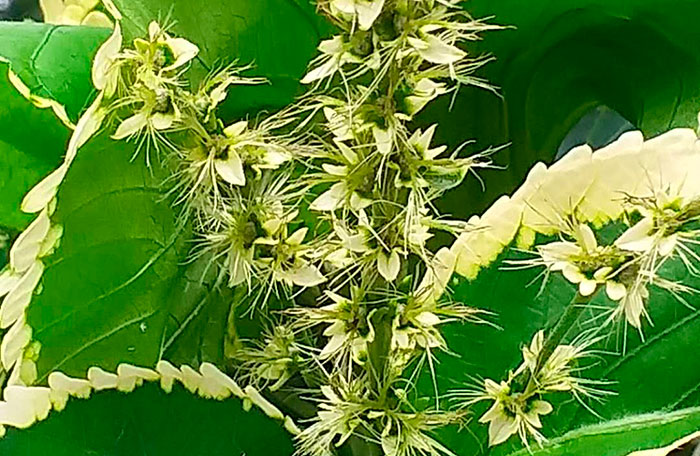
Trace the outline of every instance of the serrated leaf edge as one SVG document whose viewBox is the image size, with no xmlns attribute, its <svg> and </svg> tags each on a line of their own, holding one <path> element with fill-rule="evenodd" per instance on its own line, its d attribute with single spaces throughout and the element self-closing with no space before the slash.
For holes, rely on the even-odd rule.
<svg viewBox="0 0 700 456">
<path fill-rule="evenodd" d="M 222 401 L 234 396 L 241 400 L 244 410 L 249 411 L 254 405 L 271 418 L 281 422 L 286 431 L 296 436 L 300 431 L 293 419 L 265 399 L 259 391 L 249 385 L 243 389 L 230 377 L 210 363 L 202 363 L 197 372 L 186 364 L 177 368 L 167 361 L 161 360 L 154 369 L 122 364 L 117 367 L 116 373 L 108 372 L 97 366 L 90 367 L 86 379 L 72 378 L 57 370 L 49 374 L 48 387 L 15 385 L 8 387 L 4 393 L 4 401 L 0 401 L 0 435 L 4 435 L 6 426 L 25 429 L 47 418 L 51 410 L 62 411 L 70 398 L 88 399 L 93 391 L 117 390 L 126 393 L 132 392 L 146 382 L 159 382 L 162 389 L 167 393 L 171 392 L 175 381 L 179 382 L 186 390 L 203 398 Z"/>
</svg>

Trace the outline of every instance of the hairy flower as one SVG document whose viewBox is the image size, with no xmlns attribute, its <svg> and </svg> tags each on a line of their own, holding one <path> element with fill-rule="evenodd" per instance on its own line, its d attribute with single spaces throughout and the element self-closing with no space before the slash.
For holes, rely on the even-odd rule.
<svg viewBox="0 0 700 456">
<path fill-rule="evenodd" d="M 322 335 L 328 338 L 319 356 L 320 360 L 333 359 L 336 364 L 347 367 L 350 361 L 362 365 L 367 359 L 367 345 L 374 340 L 374 330 L 370 322 L 370 316 L 364 300 L 364 293 L 357 287 L 351 287 L 351 298 L 347 298 L 330 291 L 326 290 L 324 295 L 333 302 L 318 308 L 307 308 L 291 309 L 290 312 L 298 317 L 298 324 L 303 327 L 311 327 L 320 324 L 329 325 L 324 330 Z"/>
<path fill-rule="evenodd" d="M 318 456 L 333 455 L 333 449 L 340 446 L 353 434 L 368 441 L 380 443 L 385 455 L 392 456 L 454 456 L 454 454 L 428 434 L 441 426 L 460 422 L 464 415 L 460 412 L 422 411 L 412 410 L 408 412 L 401 410 L 400 406 L 388 406 L 380 401 L 373 400 L 360 382 L 352 383 L 342 381 L 334 387 L 326 385 L 321 387 L 324 398 L 319 401 L 319 410 L 311 425 L 298 436 L 300 454 Z M 396 392 L 401 398 L 401 391 Z"/>
<path fill-rule="evenodd" d="M 296 340 L 295 332 L 283 325 L 277 325 L 270 331 L 266 331 L 260 341 L 255 342 L 252 347 L 246 347 L 235 351 L 231 356 L 236 360 L 241 362 L 241 370 L 246 383 L 254 385 L 258 388 L 269 385 L 270 391 L 275 391 L 282 387 L 302 364 L 302 347 Z"/>
<path fill-rule="evenodd" d="M 558 241 L 536 247 L 543 263 L 550 271 L 560 271 L 567 280 L 578 285 L 579 293 L 583 296 L 590 296 L 597 290 L 599 285 L 604 284 L 608 297 L 614 301 L 618 301 L 625 296 L 626 290 L 624 285 L 615 280 L 615 275 L 628 259 L 625 254 L 617 250 L 614 246 L 610 247 L 599 246 L 596 240 L 595 235 L 588 225 L 583 224 L 576 227 L 573 233 L 576 242 L 566 241 Z"/>
<path fill-rule="evenodd" d="M 591 356 L 589 348 L 597 339 L 590 340 L 577 343 L 558 345 L 544 362 L 538 364 L 545 341 L 544 330 L 536 333 L 529 346 L 523 347 L 523 363 L 517 372 L 529 371 L 540 395 L 546 392 L 569 392 L 582 402 L 582 396 L 596 398 L 610 393 L 595 386 L 603 385 L 607 382 L 589 380 L 576 375 L 580 368 L 578 364 L 584 358 Z"/>
<path fill-rule="evenodd" d="M 333 161 L 322 165 L 324 174 L 317 179 L 321 182 L 332 184 L 330 188 L 317 197 L 310 205 L 311 210 L 327 212 L 342 209 L 360 210 L 371 204 L 371 199 L 367 197 L 373 189 L 375 174 L 370 158 L 359 154 L 341 142 L 336 142 L 337 150 L 333 150 L 329 157 Z"/>
<path fill-rule="evenodd" d="M 298 203 L 299 192 L 288 185 L 287 176 L 276 178 L 268 176 L 250 185 L 246 197 L 236 192 L 231 193 L 223 207 L 214 211 L 211 218 L 201 227 L 204 238 L 199 256 L 211 253 L 214 261 L 222 263 L 222 273 L 228 275 L 229 287 L 245 283 L 250 287 L 281 284 L 288 288 L 294 285 L 305 287 L 316 285 L 326 280 L 317 267 L 312 264 L 315 249 L 303 242 L 309 229 L 303 227 L 290 234 L 289 224 L 297 217 L 298 211 L 292 206 Z M 274 287 L 267 287 L 265 294 L 271 293 Z"/>
<path fill-rule="evenodd" d="M 367 398 L 367 392 L 358 384 L 349 384 L 336 390 L 331 385 L 324 385 L 320 387 L 323 397 L 319 402 L 317 416 L 312 420 L 311 424 L 297 436 L 300 454 L 312 456 L 332 456 L 334 448 L 339 447 L 359 428 L 369 427 L 369 421 L 367 415 L 372 408 Z"/>
<path fill-rule="evenodd" d="M 482 423 L 489 423 L 489 445 L 493 446 L 504 442 L 510 437 L 517 434 L 525 445 L 528 445 L 528 437 L 533 437 L 539 444 L 546 439 L 539 431 L 542 426 L 540 416 L 550 414 L 553 409 L 550 403 L 538 399 L 525 397 L 511 391 L 509 384 L 505 382 L 497 383 L 489 379 L 485 379 L 483 395 L 476 400 L 490 400 L 494 402 L 491 407 L 478 421 Z"/>
</svg>

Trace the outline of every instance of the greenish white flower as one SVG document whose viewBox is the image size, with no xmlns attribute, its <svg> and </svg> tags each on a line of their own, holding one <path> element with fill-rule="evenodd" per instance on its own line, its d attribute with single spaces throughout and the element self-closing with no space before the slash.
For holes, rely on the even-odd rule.
<svg viewBox="0 0 700 456">
<path fill-rule="evenodd" d="M 254 346 L 242 348 L 232 353 L 232 357 L 241 362 L 242 377 L 246 383 L 254 385 L 258 388 L 269 387 L 270 391 L 275 391 L 282 387 L 301 366 L 302 362 L 302 347 L 296 340 L 295 333 L 289 327 L 282 325 L 277 325 L 270 331 L 265 331 L 261 341 L 255 342 Z"/>
<path fill-rule="evenodd" d="M 539 444 L 546 440 L 539 430 L 542 426 L 540 416 L 550 414 L 553 409 L 550 403 L 543 400 L 523 398 L 516 394 L 512 394 L 510 386 L 505 382 L 497 383 L 489 379 L 485 379 L 484 386 L 483 400 L 492 400 L 493 404 L 489 410 L 480 417 L 479 422 L 489 424 L 489 446 L 494 446 L 502 443 L 512 436 L 517 434 L 526 446 L 529 437 L 534 438 Z"/>
<path fill-rule="evenodd" d="M 374 340 L 374 330 L 370 322 L 370 317 L 368 309 L 364 301 L 364 293 L 357 287 L 351 287 L 351 299 L 328 290 L 325 291 L 325 297 L 332 303 L 316 308 L 309 308 L 291 309 L 291 314 L 299 316 L 299 324 L 303 327 L 312 327 L 320 324 L 328 325 L 323 332 L 323 336 L 328 339 L 319 356 L 321 360 L 331 359 L 339 366 L 348 366 L 350 362 L 362 365 L 366 362 L 368 354 L 368 344 Z"/>
<path fill-rule="evenodd" d="M 356 211 L 363 209 L 370 205 L 372 200 L 363 195 L 370 191 L 374 184 L 375 177 L 374 170 L 369 161 L 341 142 L 336 142 L 337 149 L 329 156 L 334 162 L 322 164 L 324 174 L 319 177 L 320 182 L 332 184 L 330 188 L 316 197 L 309 207 L 313 211 L 329 212 L 347 208 Z"/>
<path fill-rule="evenodd" d="M 597 290 L 599 285 L 604 284 L 606 293 L 611 300 L 618 301 L 626 295 L 626 288 L 624 284 L 615 280 L 615 274 L 619 272 L 619 268 L 629 259 L 613 247 L 602 247 L 598 245 L 594 233 L 588 225 L 583 224 L 574 229 L 574 236 L 577 242 L 559 241 L 536 247 L 545 265 L 551 271 L 560 271 L 567 280 L 578 286 L 579 293 L 583 296 L 590 296 Z"/>
<path fill-rule="evenodd" d="M 323 54 L 312 61 L 312 69 L 299 81 L 303 84 L 309 84 L 320 81 L 333 76 L 347 63 L 361 63 L 362 59 L 353 55 L 350 51 L 351 45 L 346 42 L 343 35 L 337 35 L 330 39 L 325 40 L 320 43 L 318 49 Z"/>
<path fill-rule="evenodd" d="M 160 87 L 154 90 L 149 89 L 144 86 L 136 86 L 134 95 L 135 101 L 141 107 L 131 116 L 122 120 L 112 138 L 116 140 L 120 140 L 137 136 L 145 130 L 149 136 L 155 136 L 158 132 L 168 130 L 174 127 L 181 120 L 181 115 L 179 109 L 174 102 L 174 93 L 169 89 L 164 87 Z"/>
<path fill-rule="evenodd" d="M 381 13 L 386 0 L 330 0 L 331 13 L 343 19 L 347 17 L 351 23 L 356 21 L 360 30 L 369 30 Z"/>
</svg>

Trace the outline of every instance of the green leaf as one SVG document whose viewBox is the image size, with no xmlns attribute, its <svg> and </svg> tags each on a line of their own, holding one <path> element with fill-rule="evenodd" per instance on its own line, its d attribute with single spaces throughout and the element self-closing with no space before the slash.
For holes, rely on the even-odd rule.
<svg viewBox="0 0 700 456">
<path fill-rule="evenodd" d="M 250 87 L 240 86 L 232 88 L 221 112 L 230 120 L 246 113 L 254 114 L 261 108 L 278 109 L 291 102 L 293 97 L 302 93 L 302 89 L 298 81 L 304 73 L 308 63 L 316 55 L 316 47 L 321 37 L 328 33 L 329 27 L 314 12 L 307 0 L 213 0 L 205 2 L 194 2 L 190 0 L 115 0 L 116 4 L 124 16 L 124 25 L 127 36 L 143 35 L 150 21 L 161 19 L 166 24 L 173 23 L 172 33 L 183 36 L 200 47 L 199 66 L 193 74 L 202 76 L 206 71 L 237 61 L 241 64 L 254 64 L 255 68 L 246 74 L 266 77 L 271 84 Z"/>
<path fill-rule="evenodd" d="M 700 13 L 700 3 L 686 0 L 670 3 L 663 0 L 544 0 L 524 2 L 519 0 L 469 0 L 464 7 L 475 18 L 493 17 L 490 22 L 512 27 L 506 30 L 483 33 L 484 39 L 471 48 L 474 55 L 491 54 L 497 59 L 476 74 L 499 88 L 500 97 L 482 89 L 463 86 L 450 111 L 451 97 L 443 97 L 426 109 L 421 118 L 423 124 L 441 123 L 435 138 L 454 147 L 468 140 L 476 141 L 468 150 L 477 151 L 492 147 L 510 145 L 493 157 L 496 163 L 508 168 L 481 171 L 485 189 L 475 180 L 446 196 L 439 203 L 443 211 L 464 218 L 483 211 L 501 194 L 512 192 L 523 180 L 528 171 L 537 161 L 552 162 L 560 144 L 572 127 L 590 110 L 602 105 L 616 111 L 647 135 L 652 136 L 673 127 L 697 127 L 697 113 L 700 108 L 700 57 L 695 44 L 700 41 L 700 29 L 693 24 Z"/>
<path fill-rule="evenodd" d="M 536 160 L 551 164 L 563 139 L 584 114 L 601 105 L 616 111 L 650 137 L 673 127 L 696 127 L 700 101 L 700 60 L 694 46 L 700 38 L 700 30 L 691 24 L 700 12 L 698 2 L 678 1 L 671 5 L 661 0 L 577 0 L 528 2 L 472 0 L 464 5 L 475 17 L 495 17 L 492 22 L 514 27 L 504 31 L 490 32 L 471 51 L 492 53 L 498 59 L 478 73 L 500 88 L 501 98 L 481 89 L 463 87 L 448 115 L 449 99 L 442 98 L 423 113 L 420 124 L 440 123 L 437 140 L 455 146 L 473 137 L 477 141 L 470 151 L 511 143 L 509 147 L 494 156 L 495 163 L 507 165 L 507 169 L 479 172 L 485 183 L 485 193 L 474 180 L 438 201 L 440 209 L 461 219 L 482 211 L 501 194 L 514 192 Z M 645 326 L 643 342 L 638 333 L 618 330 L 607 348 L 624 355 L 606 355 L 598 366 L 586 372 L 587 377 L 608 379 L 617 382 L 609 387 L 618 394 L 593 407 L 603 418 L 599 419 L 565 396 L 556 404 L 554 413 L 543 418 L 545 436 L 555 438 L 584 425 L 645 413 L 700 405 L 700 366 L 687 360 L 688 353 L 694 352 L 700 330 L 700 312 L 685 307 L 665 293 L 652 293 L 651 310 L 654 327 Z M 463 282 L 456 286 L 456 298 L 471 305 L 495 311 L 500 331 L 487 326 L 455 325 L 447 329 L 448 344 L 457 356 L 442 356 L 436 374 L 442 391 L 474 383 L 468 375 L 501 379 L 521 362 L 520 348 L 540 329 L 551 326 L 575 292 L 564 280 L 555 279 L 540 296 L 536 271 L 500 271 L 504 257 L 519 257 L 518 252 L 509 252 L 471 283 Z M 466 431 L 446 430 L 441 436 L 457 454 L 506 454 L 521 446 L 516 442 L 490 450 L 487 445 L 487 426 L 477 423 L 487 404 L 480 404 Z M 682 277 L 676 277 L 697 288 L 697 280 Z M 692 295 L 689 302 L 697 308 L 697 299 Z M 432 391 L 428 381 L 422 391 Z"/>
<path fill-rule="evenodd" d="M 131 161 L 134 147 L 100 136 L 90 141 L 77 155 L 57 196 L 58 204 L 51 222 L 62 225 L 64 232 L 59 249 L 48 259 L 43 277 L 43 291 L 31 301 L 27 314 L 28 323 L 33 329 L 33 338 L 41 343 L 42 349 L 37 365 L 41 382 L 52 370 L 60 370 L 71 376 L 84 377 L 89 366 L 96 365 L 114 371 L 119 363 L 124 362 L 142 366 L 154 366 L 158 360 L 170 303 L 167 298 L 172 288 L 177 288 L 178 266 L 188 251 L 177 244 L 188 237 L 186 230 L 176 224 L 176 213 L 162 193 L 165 171 L 157 168 L 147 168 L 144 157 L 140 156 Z"/>
<path fill-rule="evenodd" d="M 614 326 L 611 336 L 596 347 L 604 352 L 581 375 L 587 378 L 613 381 L 605 389 L 617 393 L 600 403 L 591 402 L 587 405 L 601 416 L 595 416 L 567 394 L 551 395 L 555 412 L 542 418 L 544 436 L 555 438 L 582 426 L 642 414 L 700 406 L 700 365 L 688 362 L 688 353 L 694 352 L 700 330 L 700 310 L 688 309 L 668 293 L 652 289 L 648 309 L 654 325 L 644 324 L 643 337 L 631 328 L 625 330 L 624 322 Z M 521 346 L 527 345 L 538 330 L 552 327 L 575 294 L 574 287 L 559 275 L 553 275 L 542 292 L 540 270 L 504 270 L 506 259 L 521 259 L 525 254 L 515 251 L 507 251 L 490 267 L 482 271 L 474 282 L 462 281 L 454 289 L 454 299 L 494 312 L 495 316 L 490 319 L 499 329 L 486 325 L 449 325 L 444 332 L 452 354 L 440 356 L 437 372 L 438 383 L 442 392 L 479 384 L 477 378 L 503 379 L 522 362 Z M 523 446 L 515 437 L 505 444 L 489 449 L 487 435 L 488 425 L 478 423 L 478 418 L 489 408 L 486 402 L 473 407 L 474 418 L 466 430 L 448 429 L 441 434 L 448 446 L 458 454 L 505 455 Z M 587 312 L 582 314 L 570 336 L 593 324 L 600 324 L 601 307 L 610 308 L 615 305 L 600 292 Z M 697 278 L 689 277 L 680 263 L 666 265 L 662 274 L 696 288 L 700 284 Z M 431 383 L 426 378 L 421 390 L 427 395 L 432 391 Z"/>
<path fill-rule="evenodd" d="M 293 452 L 291 437 L 278 422 L 272 420 L 255 408 L 245 413 L 238 399 L 229 399 L 223 402 L 201 399 L 177 386 L 168 396 L 157 385 L 146 385 L 129 394 L 115 392 L 97 392 L 88 400 L 71 400 L 64 411 L 51 413 L 48 419 L 26 430 L 8 430 L 7 434 L 0 442 L 0 452 L 6 456 L 29 455 L 75 456 L 80 455 L 167 455 L 212 456 L 225 455 L 268 456 L 290 456 Z"/>
<path fill-rule="evenodd" d="M 206 272 L 210 258 L 204 257 L 188 267 L 180 269 L 182 276 L 169 298 L 172 304 L 161 349 L 166 359 L 177 365 L 185 364 L 195 366 L 205 362 L 221 365 L 225 358 L 225 342 L 228 331 L 228 322 L 231 306 L 236 303 L 231 290 L 224 286 L 216 286 L 216 270 L 211 268 Z"/>
<path fill-rule="evenodd" d="M 533 448 L 532 452 L 521 450 L 509 456 L 586 456 L 594 454 L 598 456 L 625 456 L 634 451 L 656 448 L 669 445 L 682 438 L 693 433 L 700 428 L 700 408 L 692 408 L 673 413 L 636 416 L 604 424 L 580 428 L 550 442 L 542 449 Z"/>
<path fill-rule="evenodd" d="M 0 64 L 0 140 L 0 214 L 0 228 L 15 230 L 22 230 L 34 217 L 20 212 L 20 204 L 26 192 L 59 165 L 63 156 L 70 132 L 50 109 L 38 109 L 22 96 L 10 82 L 7 75 L 9 67 L 7 64 Z M 0 24 L 1 31 L 5 24 Z"/>
<path fill-rule="evenodd" d="M 82 110 L 87 107 L 90 97 L 95 93 L 91 83 L 91 61 L 100 45 L 109 36 L 110 30 L 100 28 L 67 26 L 57 26 L 27 22 L 25 23 L 0 23 L 0 56 L 10 61 L 13 69 L 31 90 L 33 94 L 52 99 L 65 106 L 70 118 L 75 121 Z"/>
<path fill-rule="evenodd" d="M 122 362 L 151 367 L 164 355 L 182 363 L 212 362 L 221 365 L 231 300 L 183 264 L 188 257 L 191 235 L 188 226 L 176 226 L 177 212 L 164 197 L 162 183 L 168 171 L 147 169 L 142 156 L 130 163 L 133 147 L 102 137 L 91 141 L 79 152 L 58 194 L 58 205 L 52 221 L 63 226 L 64 234 L 60 247 L 49 260 L 43 278 L 42 292 L 33 300 L 28 311 L 28 322 L 42 349 L 37 365 L 40 384 L 53 369 L 81 377 L 94 364 L 112 371 Z M 269 10 L 246 3 L 234 5 L 213 2 L 207 10 L 192 10 L 192 3 L 176 2 L 172 7 L 172 18 L 178 20 L 173 31 L 200 45 L 202 62 L 208 66 L 217 65 L 240 50 L 259 63 L 264 74 L 293 82 L 304 69 L 318 39 L 308 7 L 293 2 L 268 5 Z M 159 4 L 131 2 L 122 6 L 128 18 L 125 28 L 141 33 L 149 21 L 167 15 L 158 11 Z M 283 88 L 281 92 L 257 93 L 247 99 L 236 92 L 229 94 L 228 101 L 238 109 L 264 108 L 271 99 L 278 106 L 286 104 L 293 92 Z M 288 30 L 291 38 L 276 43 L 259 39 L 273 31 Z M 295 17 L 304 18 L 301 22 L 288 20 Z"/>
</svg>

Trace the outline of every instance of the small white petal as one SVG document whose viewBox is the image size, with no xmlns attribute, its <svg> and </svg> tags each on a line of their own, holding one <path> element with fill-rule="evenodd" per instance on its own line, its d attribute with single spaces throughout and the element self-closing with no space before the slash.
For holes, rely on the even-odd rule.
<svg viewBox="0 0 700 456">
<path fill-rule="evenodd" d="M 235 138 L 242 134 L 246 130 L 248 126 L 248 122 L 244 120 L 245 121 L 240 121 L 233 124 L 229 126 L 224 129 L 224 133 L 227 137 L 231 138 Z"/>
<path fill-rule="evenodd" d="M 39 258 L 43 258 L 53 253 L 59 244 L 61 239 L 63 235 L 63 227 L 60 225 L 52 225 L 47 235 L 42 243 L 38 256 Z"/>
<path fill-rule="evenodd" d="M 641 296 L 637 293 L 632 293 L 625 298 L 624 305 L 624 310 L 626 319 L 629 324 L 638 329 L 642 328 L 641 327 L 641 316 L 644 312 L 644 301 Z"/>
<path fill-rule="evenodd" d="M 361 30 L 369 30 L 381 13 L 385 0 L 376 0 L 368 1 L 360 0 L 355 2 L 355 9 L 357 13 L 359 26 Z"/>
<path fill-rule="evenodd" d="M 591 296 L 596 290 L 598 285 L 596 281 L 587 279 L 580 282 L 579 287 L 579 291 L 582 296 Z"/>
<path fill-rule="evenodd" d="M 580 283 L 588 279 L 582 274 L 578 268 L 568 263 L 564 263 L 562 270 L 562 273 L 567 280 L 575 284 Z"/>
<path fill-rule="evenodd" d="M 625 285 L 621 283 L 613 281 L 606 281 L 606 293 L 609 298 L 614 301 L 618 301 L 625 297 L 627 291 Z"/>
<path fill-rule="evenodd" d="M 465 52 L 454 46 L 447 44 L 435 36 L 431 35 L 427 35 L 422 39 L 409 37 L 408 41 L 411 46 L 415 48 L 419 55 L 424 59 L 432 63 L 439 64 L 452 64 L 462 59 L 466 56 Z"/>
<path fill-rule="evenodd" d="M 320 66 L 319 66 L 311 70 L 301 79 L 300 84 L 309 84 L 323 79 L 334 74 L 339 68 L 338 59 L 332 58 Z"/>
<path fill-rule="evenodd" d="M 384 252 L 380 252 L 377 256 L 377 267 L 378 271 L 386 281 L 391 282 L 395 280 L 399 273 L 401 264 L 397 250 L 392 250 L 391 254 L 387 256 Z"/>
<path fill-rule="evenodd" d="M 112 137 L 112 139 L 119 140 L 135 135 L 145 128 L 148 124 L 148 116 L 146 112 L 140 112 L 121 122 L 115 133 Z"/>
<path fill-rule="evenodd" d="M 110 69 L 116 57 L 121 49 L 123 41 L 119 22 L 117 22 L 112 34 L 103 44 L 96 53 L 92 69 L 92 78 L 95 88 L 99 90 L 105 90 L 111 85 L 110 80 Z M 113 93 L 112 87 L 109 87 L 108 96 Z"/>
<path fill-rule="evenodd" d="M 17 284 L 23 276 L 15 272 L 10 269 L 6 269 L 5 271 L 0 274 L 0 298 L 4 297 L 7 294 L 13 289 L 15 288 Z"/>
<path fill-rule="evenodd" d="M 147 381 L 155 381 L 160 378 L 157 372 L 153 371 L 154 370 L 123 363 L 117 367 L 117 383 L 116 387 L 119 391 L 126 392 L 131 392 L 137 387 L 142 385 L 144 380 Z"/>
<path fill-rule="evenodd" d="M 654 237 L 649 235 L 654 225 L 653 219 L 649 217 L 643 219 L 627 230 L 615 241 L 614 245 L 624 250 L 637 251 L 647 251 L 654 245 Z"/>
<path fill-rule="evenodd" d="M 217 367 L 210 363 L 203 363 L 200 367 L 200 371 L 205 378 L 213 379 L 225 388 L 231 393 L 237 397 L 241 398 L 245 397 L 245 393 L 235 381 L 227 375 L 220 371 Z"/>
<path fill-rule="evenodd" d="M 155 41 L 159 36 L 160 35 L 162 30 L 159 24 L 155 21 L 151 21 L 148 26 L 149 38 L 151 41 Z"/>
<path fill-rule="evenodd" d="M 55 371 L 50 374 L 48 378 L 48 385 L 53 390 L 66 392 L 72 396 L 85 399 L 89 397 L 92 389 L 90 382 L 88 380 L 73 378 L 67 376 L 61 372 Z"/>
<path fill-rule="evenodd" d="M 215 160 L 214 165 L 217 172 L 222 179 L 232 185 L 245 186 L 246 181 L 243 164 L 239 155 L 234 150 L 229 150 L 228 160 Z"/>
<path fill-rule="evenodd" d="M 294 232 L 291 236 L 289 236 L 285 242 L 289 245 L 298 246 L 302 244 L 308 232 L 308 227 L 303 227 Z"/>
<path fill-rule="evenodd" d="M 151 116 L 150 121 L 151 126 L 156 130 L 161 131 L 169 129 L 172 127 L 176 120 L 176 117 L 172 114 L 156 113 Z"/>
<path fill-rule="evenodd" d="M 304 266 L 301 266 L 286 274 L 286 278 L 296 285 L 303 287 L 312 287 L 320 284 L 326 281 L 326 279 L 316 267 L 311 265 Z"/>
<path fill-rule="evenodd" d="M 347 166 L 339 165 L 323 164 L 322 167 L 325 172 L 333 176 L 346 176 L 349 170 Z"/>
<path fill-rule="evenodd" d="M 192 393 L 196 393 L 199 389 L 202 382 L 202 375 L 187 365 L 183 365 L 180 369 L 182 373 L 182 382 L 186 389 Z"/>
<path fill-rule="evenodd" d="M 20 429 L 24 429 L 29 427 L 35 423 L 36 419 L 31 409 L 24 407 L 18 407 L 17 404 L 6 402 L 0 402 L 0 424 L 2 425 L 15 427 Z"/>
<path fill-rule="evenodd" d="M 194 44 L 183 38 L 167 38 L 166 43 L 172 51 L 176 59 L 174 63 L 169 66 L 164 68 L 165 71 L 176 69 L 184 65 L 196 57 L 199 52 L 199 48 Z"/>
<path fill-rule="evenodd" d="M 35 420 L 42 420 L 46 418 L 51 410 L 50 393 L 50 389 L 45 387 L 7 386 L 3 392 L 3 399 L 14 408 L 27 410 Z"/>
<path fill-rule="evenodd" d="M 441 323 L 441 321 L 439 317 L 433 313 L 425 311 L 426 312 L 422 312 L 415 317 L 415 320 L 423 326 L 426 327 L 430 327 L 435 326 Z"/>
<path fill-rule="evenodd" d="M 202 397 L 210 399 L 222 400 L 227 398 L 231 395 L 231 391 L 223 382 L 227 376 L 219 371 L 215 366 L 209 363 L 203 363 L 200 367 L 200 372 L 202 375 L 202 379 L 199 388 L 199 393 Z"/>
<path fill-rule="evenodd" d="M 91 137 L 97 133 L 101 126 L 106 114 L 106 110 L 101 107 L 103 99 L 104 93 L 100 92 L 89 108 L 85 111 L 78 121 L 74 131 L 70 139 L 66 155 L 65 162 L 68 167 L 76 155 L 78 151 Z"/>
<path fill-rule="evenodd" d="M 577 231 L 577 239 L 586 252 L 594 252 L 598 247 L 595 235 L 592 230 L 588 225 L 580 225 Z"/>
<path fill-rule="evenodd" d="M 383 129 L 375 125 L 372 130 L 375 141 L 376 146 L 379 152 L 383 155 L 387 155 L 391 152 L 393 145 L 393 134 L 391 129 Z"/>
<path fill-rule="evenodd" d="M 162 360 L 157 363 L 156 371 L 160 376 L 161 388 L 167 393 L 172 392 L 173 385 L 175 380 L 182 382 L 182 372 L 167 361 Z"/>
<path fill-rule="evenodd" d="M 337 334 L 332 336 L 324 347 L 320 355 L 320 359 L 326 359 L 333 355 L 341 349 L 344 345 L 347 338 L 345 334 Z"/>
<path fill-rule="evenodd" d="M 660 256 L 664 257 L 672 254 L 676 247 L 678 237 L 676 233 L 668 237 L 662 238 L 659 242 L 659 247 L 658 251 Z"/>
<path fill-rule="evenodd" d="M 340 152 L 348 163 L 353 164 L 357 164 L 359 161 L 359 157 L 349 146 L 339 141 L 334 142 L 337 146 Z"/>
<path fill-rule="evenodd" d="M 340 207 L 347 196 L 347 189 L 344 183 L 340 182 L 335 184 L 328 190 L 320 195 L 313 201 L 309 207 L 311 210 L 318 211 L 332 211 Z"/>
</svg>

